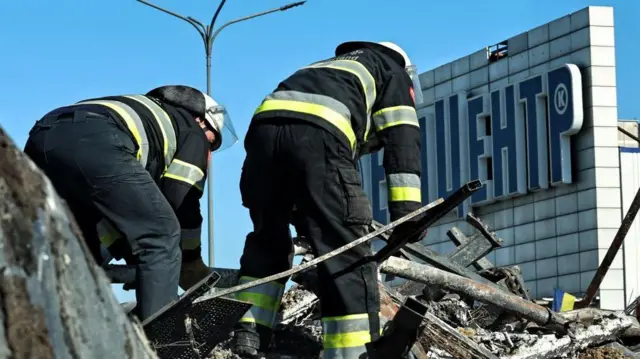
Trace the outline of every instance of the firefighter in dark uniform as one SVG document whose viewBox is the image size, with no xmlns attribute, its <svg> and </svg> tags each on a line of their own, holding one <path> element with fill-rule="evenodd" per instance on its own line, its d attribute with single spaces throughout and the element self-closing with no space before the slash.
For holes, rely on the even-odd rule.
<svg viewBox="0 0 640 359">
<path fill-rule="evenodd" d="M 276 90 L 267 97 L 254 113 L 245 141 L 246 156 L 240 182 L 243 205 L 248 208 L 255 228 L 247 237 L 241 261 L 240 283 L 268 276 L 290 268 L 293 247 L 289 227 L 293 207 L 297 210 L 296 229 L 306 235 L 316 255 L 321 256 L 366 234 L 372 219 L 370 204 L 361 187 L 361 179 L 357 166 L 359 156 L 383 149 L 391 220 L 395 220 L 421 207 L 421 139 L 416 111 L 416 96 L 420 102 L 421 90 L 415 68 L 403 50 L 393 43 L 347 42 L 337 47 L 335 57 L 304 67 L 280 83 Z M 339 271 L 373 252 L 369 246 L 362 245 L 318 265 L 319 284 L 324 333 L 324 358 L 359 358 L 365 351 L 365 344 L 377 338 L 380 332 L 379 313 L 380 306 L 377 282 L 377 266 L 371 262 L 345 274 L 336 275 Z M 248 357 L 264 351 L 268 345 L 286 280 L 252 288 L 238 294 L 237 298 L 254 304 L 238 324 L 235 333 L 235 352 Z"/>
<path fill-rule="evenodd" d="M 35 124 L 29 134 L 25 152 L 47 175 L 74 215 L 96 260 L 101 263 L 101 243 L 117 258 L 123 258 L 137 268 L 136 309 L 134 313 L 143 320 L 176 298 L 179 284 L 185 290 L 211 272 L 202 261 L 200 250 L 200 230 L 202 219 L 199 202 L 202 195 L 211 152 L 225 148 L 238 141 L 225 109 L 204 93 L 191 87 L 171 85 L 157 88 L 144 95 L 113 96 L 87 100 L 51 111 Z"/>
</svg>

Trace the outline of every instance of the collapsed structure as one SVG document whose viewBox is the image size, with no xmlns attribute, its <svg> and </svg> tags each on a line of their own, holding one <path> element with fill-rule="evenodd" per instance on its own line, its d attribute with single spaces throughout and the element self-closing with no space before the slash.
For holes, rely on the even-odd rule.
<svg viewBox="0 0 640 359">
<path fill-rule="evenodd" d="M 383 283 L 379 283 L 382 305 L 381 314 L 387 335 L 405 324 L 410 329 L 402 335 L 411 337 L 412 315 L 405 316 L 398 322 L 398 313 L 409 305 L 417 318 L 417 336 L 407 357 L 419 359 L 426 358 L 514 358 L 524 359 L 555 358 L 640 358 L 640 325 L 635 316 L 635 305 L 624 311 L 610 311 L 591 308 L 555 313 L 551 308 L 553 302 L 537 302 L 529 298 L 528 292 L 524 288 L 519 266 L 493 267 L 485 256 L 503 242 L 475 216 L 469 215 L 467 219 L 478 231 L 471 239 L 461 234 L 457 228 L 452 228 L 447 235 L 459 247 L 452 253 L 445 257 L 414 244 L 407 245 L 401 252 L 406 259 L 392 257 L 380 265 L 381 272 L 411 279 L 395 290 Z M 297 283 L 285 293 L 269 358 L 318 358 L 322 349 L 322 328 L 319 321 L 319 302 L 317 298 L 313 271 L 308 271 L 291 278 Z M 235 358 L 226 342 L 218 346 L 212 354 L 212 358 Z M 303 262 L 312 258 L 304 249 L 304 239 L 299 239 L 297 253 L 304 254 Z M 225 286 L 233 284 L 236 273 L 225 269 L 226 280 L 220 285 Z M 419 314 L 421 306 L 425 311 Z M 424 261 L 431 265 L 420 264 Z"/>
</svg>

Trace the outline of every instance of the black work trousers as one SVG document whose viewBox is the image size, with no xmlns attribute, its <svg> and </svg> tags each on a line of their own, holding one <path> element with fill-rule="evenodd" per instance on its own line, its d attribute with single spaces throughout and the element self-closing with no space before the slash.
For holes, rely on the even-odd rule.
<svg viewBox="0 0 640 359">
<path fill-rule="evenodd" d="M 96 225 L 103 218 L 108 219 L 126 238 L 132 255 L 130 259 L 137 266 L 136 313 L 142 321 L 177 297 L 181 261 L 180 240 L 180 225 L 170 205 L 150 175 L 135 158 L 137 147 L 115 120 L 107 116 L 81 111 L 59 114 L 54 111 L 36 123 L 31 131 L 24 151 L 43 171 L 50 179 L 59 195 L 65 200 L 79 225 L 86 241 L 96 260 L 100 261 L 100 245 Z"/>
<path fill-rule="evenodd" d="M 286 119 L 276 119 L 255 125 L 251 128 L 245 139 L 246 158 L 243 167 L 240 183 L 243 205 L 249 209 L 255 230 L 248 235 L 240 262 L 242 276 L 263 277 L 289 269 L 293 247 L 289 228 L 293 206 L 299 211 L 296 228 L 307 236 L 316 256 L 321 256 L 358 238 L 367 234 L 372 215 L 368 199 L 362 189 L 359 171 L 350 149 L 329 132 L 308 122 Z M 373 263 L 361 265 L 350 271 L 339 273 L 365 256 L 372 254 L 371 245 L 363 244 L 318 265 L 320 296 L 323 318 L 344 316 L 354 314 L 369 314 L 370 328 L 373 339 L 379 335 L 379 295 L 377 283 L 377 265 Z"/>
</svg>

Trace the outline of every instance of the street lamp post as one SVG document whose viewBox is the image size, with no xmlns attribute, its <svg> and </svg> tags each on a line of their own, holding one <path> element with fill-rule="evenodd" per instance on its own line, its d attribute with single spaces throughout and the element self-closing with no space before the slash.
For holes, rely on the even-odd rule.
<svg viewBox="0 0 640 359">
<path fill-rule="evenodd" d="M 279 11 L 285 11 L 297 6 L 303 5 L 306 1 L 300 1 L 269 10 L 231 20 L 221 26 L 213 33 L 213 28 L 217 18 L 226 0 L 222 0 L 213 16 L 209 25 L 205 25 L 192 17 L 186 17 L 151 3 L 145 0 L 136 0 L 139 2 L 185 21 L 193 26 L 199 33 L 204 43 L 206 58 L 206 70 L 207 94 L 211 97 L 211 58 L 213 42 L 221 30 L 232 24 L 244 21 Z M 209 164 L 207 180 L 208 212 L 208 237 L 209 251 L 208 263 L 210 267 L 214 267 L 214 232 L 213 193 L 213 158 Z"/>
</svg>

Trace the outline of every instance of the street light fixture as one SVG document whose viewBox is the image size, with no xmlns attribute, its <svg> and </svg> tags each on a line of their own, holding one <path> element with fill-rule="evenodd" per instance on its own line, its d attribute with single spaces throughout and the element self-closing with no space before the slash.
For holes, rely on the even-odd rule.
<svg viewBox="0 0 640 359">
<path fill-rule="evenodd" d="M 276 8 L 231 20 L 221 26 L 213 33 L 213 28 L 217 18 L 222 8 L 227 0 L 222 0 L 213 16 L 209 25 L 205 25 L 199 21 L 191 17 L 186 17 L 156 5 L 145 0 L 136 0 L 139 2 L 180 19 L 192 25 L 199 33 L 204 43 L 206 58 L 206 70 L 207 94 L 211 97 L 211 58 L 213 42 L 221 30 L 232 24 L 244 21 L 279 11 L 285 11 L 298 6 L 304 5 L 307 0 L 292 3 Z M 208 213 L 208 232 L 209 254 L 208 263 L 210 267 L 214 267 L 214 229 L 213 224 L 214 220 L 213 207 L 213 158 L 209 166 L 207 179 Z"/>
</svg>

